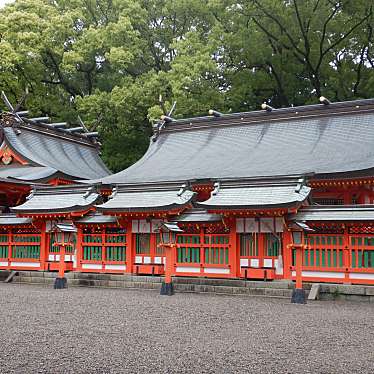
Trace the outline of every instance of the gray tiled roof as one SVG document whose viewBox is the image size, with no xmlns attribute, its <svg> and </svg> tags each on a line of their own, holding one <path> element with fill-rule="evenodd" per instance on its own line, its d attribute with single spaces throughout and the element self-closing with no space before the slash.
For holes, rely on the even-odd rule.
<svg viewBox="0 0 374 374">
<path fill-rule="evenodd" d="M 32 222 L 32 218 L 26 217 L 18 217 L 14 214 L 0 214 L 0 225 L 20 225 L 29 224 Z"/>
<path fill-rule="evenodd" d="M 33 191 L 24 204 L 11 208 L 12 211 L 16 213 L 58 213 L 78 211 L 84 211 L 97 202 L 100 195 L 91 187 L 72 186 L 64 187 L 50 187 L 38 188 Z"/>
<path fill-rule="evenodd" d="M 94 213 L 96 214 L 91 214 L 84 217 L 76 221 L 76 223 L 85 224 L 102 224 L 117 223 L 117 218 L 113 216 L 100 214 L 101 213 Z"/>
<path fill-rule="evenodd" d="M 180 222 L 180 223 L 187 222 L 217 222 L 222 221 L 222 217 L 220 214 L 216 214 L 208 213 L 207 210 L 199 208 L 193 208 L 185 211 L 181 214 L 172 218 L 171 217 L 171 221 Z"/>
<path fill-rule="evenodd" d="M 167 210 L 183 206 L 190 203 L 195 194 L 195 193 L 189 190 L 184 190 L 179 187 L 173 186 L 159 186 L 154 188 L 146 186 L 144 187 L 141 186 L 137 187 L 120 187 L 107 202 L 96 207 L 100 211 L 128 211 L 151 210 Z"/>
<path fill-rule="evenodd" d="M 297 214 L 290 215 L 289 219 L 296 221 L 366 221 L 374 221 L 374 206 L 370 205 L 369 206 L 361 205 L 351 205 L 347 206 L 312 206 L 303 208 L 299 210 Z"/>
<path fill-rule="evenodd" d="M 225 116 L 218 118 L 201 118 L 188 124 L 188 120 L 166 123 L 155 141 L 150 143 L 148 151 L 138 162 L 122 172 L 103 178 L 102 183 L 126 183 L 151 182 L 204 179 L 221 180 L 227 178 L 249 178 L 265 176 L 302 175 L 309 173 L 324 174 L 358 171 L 374 168 L 374 118 L 373 105 L 370 110 L 355 106 L 353 101 L 348 113 L 339 113 L 344 110 L 331 104 L 331 109 L 327 110 L 324 105 L 314 107 L 310 113 L 299 113 L 297 108 L 290 108 L 285 115 L 281 109 L 279 116 L 276 109 L 273 113 L 256 113 L 254 119 L 250 113 L 235 117 Z"/>
<path fill-rule="evenodd" d="M 196 203 L 197 206 L 208 208 L 226 208 L 224 209 L 249 208 L 284 207 L 300 204 L 308 198 L 311 188 L 292 180 L 284 180 L 280 181 L 273 181 L 270 183 L 232 183 L 223 183 L 216 194 L 213 190 L 210 198 L 203 202 Z"/>
<path fill-rule="evenodd" d="M 106 176 L 110 173 L 98 155 L 98 150 L 96 146 L 86 141 L 77 141 L 70 139 L 68 135 L 65 136 L 54 134 L 52 130 L 36 129 L 30 125 L 28 129 L 26 125 L 18 129 L 20 133 L 17 135 L 13 127 L 4 127 L 5 141 L 14 151 L 36 166 L 44 166 L 49 168 L 48 170 L 54 169 L 66 175 L 79 179 L 91 179 L 100 178 Z"/>
<path fill-rule="evenodd" d="M 22 166 L 16 167 L 12 166 L 10 167 L 0 167 L 0 177 L 4 178 L 8 178 L 26 181 L 37 181 L 45 179 L 50 177 L 58 172 L 57 170 L 49 167 L 29 166 Z"/>
</svg>

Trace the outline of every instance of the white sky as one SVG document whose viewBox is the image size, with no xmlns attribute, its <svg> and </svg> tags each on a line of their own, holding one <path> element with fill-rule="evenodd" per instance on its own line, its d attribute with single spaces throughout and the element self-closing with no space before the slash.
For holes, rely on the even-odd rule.
<svg viewBox="0 0 374 374">
<path fill-rule="evenodd" d="M 15 1 L 13 0 L 0 0 L 0 8 L 4 6 L 6 4 Z"/>
</svg>

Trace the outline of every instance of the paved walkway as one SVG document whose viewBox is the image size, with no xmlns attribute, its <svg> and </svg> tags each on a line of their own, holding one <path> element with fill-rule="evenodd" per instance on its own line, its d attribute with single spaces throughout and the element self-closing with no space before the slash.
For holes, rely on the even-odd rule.
<svg viewBox="0 0 374 374">
<path fill-rule="evenodd" d="M 172 297 L 162 297 L 153 291 L 76 288 L 61 291 L 39 286 L 0 284 L 1 311 L 0 316 L 0 373 L 7 373 L 254 373 L 374 373 L 374 305 L 363 303 L 314 302 L 306 305 L 292 305 L 286 300 L 189 294 L 178 294 Z"/>
</svg>

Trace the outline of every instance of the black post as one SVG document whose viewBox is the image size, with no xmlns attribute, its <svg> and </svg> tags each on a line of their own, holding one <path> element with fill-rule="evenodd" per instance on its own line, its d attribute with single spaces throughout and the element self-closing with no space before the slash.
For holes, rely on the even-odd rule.
<svg viewBox="0 0 374 374">
<path fill-rule="evenodd" d="M 67 279 L 65 277 L 61 278 L 57 277 L 55 280 L 54 285 L 54 289 L 63 289 L 67 288 Z"/>
<path fill-rule="evenodd" d="M 173 283 L 168 283 L 162 282 L 162 284 L 160 294 L 161 295 L 171 296 L 175 294 L 174 293 Z"/>
</svg>

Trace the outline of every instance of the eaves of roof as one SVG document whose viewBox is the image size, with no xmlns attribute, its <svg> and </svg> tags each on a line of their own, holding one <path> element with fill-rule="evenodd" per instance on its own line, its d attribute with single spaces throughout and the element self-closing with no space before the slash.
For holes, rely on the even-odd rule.
<svg viewBox="0 0 374 374">
<path fill-rule="evenodd" d="M 64 187 L 37 188 L 31 193 L 24 204 L 11 208 L 11 211 L 20 214 L 43 214 L 54 213 L 52 214 L 71 212 L 79 212 L 87 210 L 97 202 L 100 196 L 92 187 L 87 188 L 72 186 Z"/>
<path fill-rule="evenodd" d="M 374 221 L 374 205 L 357 205 L 335 206 L 329 206 L 312 206 L 301 208 L 297 213 L 289 216 L 289 220 L 296 221 L 365 221 Z"/>
</svg>

